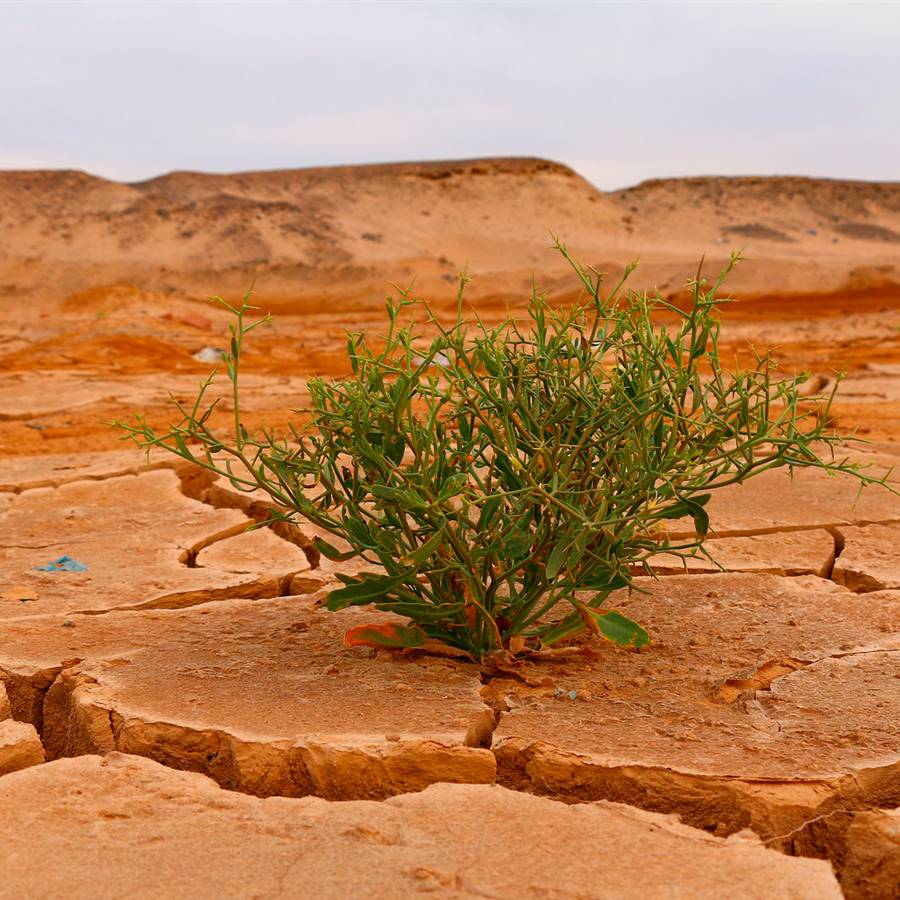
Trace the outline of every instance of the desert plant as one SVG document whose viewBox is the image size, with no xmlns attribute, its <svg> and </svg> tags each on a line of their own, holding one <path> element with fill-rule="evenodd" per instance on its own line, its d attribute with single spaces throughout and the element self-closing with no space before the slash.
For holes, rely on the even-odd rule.
<svg viewBox="0 0 900 900">
<path fill-rule="evenodd" d="M 311 404 L 285 438 L 267 431 L 250 435 L 240 422 L 239 369 L 243 338 L 266 319 L 250 320 L 252 306 L 228 307 L 235 317 L 225 366 L 233 394 L 234 436 L 228 441 L 210 429 L 209 376 L 191 409 L 180 405 L 181 422 L 160 434 L 142 420 L 120 426 L 144 448 L 163 447 L 229 480 L 237 490 L 264 489 L 287 518 L 298 517 L 341 539 L 341 547 L 317 537 L 319 551 L 333 560 L 360 558 L 373 570 L 362 575 L 337 575 L 343 584 L 327 597 L 329 610 L 368 603 L 412 621 L 410 625 L 376 625 L 349 632 L 347 642 L 416 648 L 437 641 L 478 658 L 544 650 L 588 629 L 621 645 L 639 647 L 650 640 L 642 627 L 606 604 L 613 591 L 631 585 L 635 573 L 652 573 L 652 558 L 661 552 L 683 556 L 700 554 L 710 525 L 705 507 L 712 491 L 777 467 L 810 467 L 852 473 L 863 482 L 876 481 L 848 462 L 835 460 L 828 422 L 829 396 L 810 404 L 798 391 L 807 377 L 780 378 L 769 356 L 757 354 L 752 369 L 728 375 L 721 367 L 718 348 L 717 293 L 739 255 L 711 285 L 699 273 L 689 284 L 693 302 L 684 310 L 660 297 L 625 291 L 625 278 L 605 297 L 598 273 L 580 266 L 560 243 L 556 245 L 584 286 L 579 301 L 556 309 L 535 289 L 525 317 L 492 327 L 463 319 L 464 276 L 460 279 L 456 320 L 444 325 L 430 307 L 405 292 L 387 302 L 388 331 L 375 345 L 360 333 L 350 334 L 347 349 L 352 375 L 310 381 Z M 667 520 L 692 519 L 695 536 L 677 541 L 666 537 Z M 413 314 L 423 309 L 428 339 Z"/>
</svg>

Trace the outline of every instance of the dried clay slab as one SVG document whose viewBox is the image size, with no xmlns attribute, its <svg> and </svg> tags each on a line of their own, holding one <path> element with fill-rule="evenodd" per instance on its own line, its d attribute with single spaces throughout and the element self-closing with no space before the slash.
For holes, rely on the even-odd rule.
<svg viewBox="0 0 900 900">
<path fill-rule="evenodd" d="M 840 900 L 840 890 L 827 862 L 781 855 L 742 835 L 724 841 L 683 825 L 671 818 L 609 803 L 572 806 L 491 786 L 442 784 L 381 802 L 361 801 L 334 803 L 316 798 L 264 800 L 223 791 L 201 775 L 174 771 L 137 757 L 113 754 L 63 760 L 0 779 L 0 867 L 4 872 L 4 896 L 12 900 L 58 897 L 80 898 L 186 896 L 197 898 L 290 896 L 392 898 L 422 893 L 438 897 L 582 897 L 644 900 L 674 897 L 755 900 L 776 896 L 808 900 Z"/>
<path fill-rule="evenodd" d="M 823 579 L 740 575 L 674 576 L 643 584 L 650 594 L 614 595 L 610 603 L 649 628 L 654 643 L 640 653 L 619 651 L 609 645 L 599 648 L 599 658 L 522 667 L 513 678 L 495 678 L 486 689 L 497 708 L 506 708 L 493 739 L 501 784 L 570 799 L 610 799 L 683 815 L 688 823 L 727 834 L 748 826 L 775 843 L 802 848 L 803 840 L 826 841 L 810 833 L 794 834 L 807 820 L 826 815 L 822 829 L 849 824 L 832 811 L 900 803 L 900 593 L 853 594 Z"/>
<path fill-rule="evenodd" d="M 493 725 L 493 713 L 481 699 L 479 670 L 440 658 L 396 659 L 391 654 L 343 647 L 344 630 L 355 625 L 391 618 L 372 610 L 352 609 L 332 614 L 307 601 L 291 598 L 256 602 L 228 600 L 184 610 L 121 612 L 100 616 L 36 617 L 8 623 L 0 633 L 0 667 L 15 717 L 40 725 L 49 758 L 117 750 L 145 755 L 175 767 L 205 772 L 227 788 L 263 795 L 319 795 L 336 798 L 383 797 L 441 781 L 492 782 L 496 771 L 494 756 L 483 746 Z"/>
<path fill-rule="evenodd" d="M 847 833 L 847 850 L 841 874 L 841 884 L 847 900 L 895 900 L 900 894 L 900 808 L 890 810 L 874 810 L 858 813 L 854 818 Z"/>
<path fill-rule="evenodd" d="M 9 719 L 0 720 L 0 776 L 16 771 L 43 763 L 45 758 L 42 745 L 36 730 L 33 725 Z"/>
<path fill-rule="evenodd" d="M 737 536 L 858 524 L 900 522 L 900 497 L 879 485 L 870 485 L 860 492 L 858 480 L 850 476 L 829 474 L 816 469 L 798 469 L 791 475 L 783 470 L 766 471 L 740 484 L 714 491 L 706 508 L 710 516 L 710 537 Z M 869 474 L 879 477 L 884 475 L 893 460 L 873 456 Z M 691 533 L 689 521 L 680 520 L 670 526 L 669 532 L 675 536 Z M 900 473 L 894 472 L 892 477 L 896 480 Z"/>
<path fill-rule="evenodd" d="M 888 589 L 900 589 L 900 524 L 843 527 L 838 531 L 844 548 L 835 563 L 833 575 L 835 581 L 855 591 L 864 592 Z"/>
<path fill-rule="evenodd" d="M 253 522 L 237 510 L 216 509 L 183 495 L 175 472 L 162 470 L 104 480 L 71 482 L 58 488 L 39 488 L 16 495 L 0 520 L 0 571 L 9 584 L 33 589 L 39 599 L 30 602 L 0 601 L 0 619 L 61 612 L 88 611 L 100 612 L 115 608 L 182 607 L 226 597 L 270 597 L 288 593 L 291 576 L 310 568 L 302 549 L 269 533 L 250 532 L 238 535 Z M 67 554 L 88 568 L 84 572 L 45 572 L 34 569 Z M 214 550 L 215 540 L 229 538 L 230 563 Z"/>
</svg>

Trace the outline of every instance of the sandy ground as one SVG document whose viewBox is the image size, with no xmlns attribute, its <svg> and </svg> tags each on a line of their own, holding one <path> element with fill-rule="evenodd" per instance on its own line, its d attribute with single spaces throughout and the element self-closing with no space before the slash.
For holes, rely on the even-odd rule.
<svg viewBox="0 0 900 900">
<path fill-rule="evenodd" d="M 188 399 L 210 369 L 196 354 L 227 345 L 227 314 L 205 298 L 218 292 L 234 301 L 255 277 L 258 304 L 277 318 L 248 339 L 245 425 L 283 427 L 304 400 L 309 376 L 344 373 L 346 330 L 381 329 L 383 296 L 416 275 L 416 290 L 449 316 L 457 269 L 467 263 L 474 280 L 467 302 L 489 321 L 524 310 L 532 273 L 562 303 L 574 297 L 573 281 L 547 246 L 551 228 L 583 259 L 614 276 L 636 255 L 643 261 L 632 282 L 678 300 L 701 254 L 712 273 L 738 245 L 749 256 L 729 284 L 738 300 L 722 312 L 725 359 L 746 359 L 748 343 L 773 349 L 786 374 L 808 370 L 818 391 L 844 371 L 834 425 L 871 442 L 853 452 L 883 471 L 900 458 L 900 186 L 799 179 L 693 179 L 653 182 L 605 195 L 562 166 L 538 160 L 486 160 L 215 176 L 183 172 L 128 186 L 76 173 L 0 173 L 0 646 L 0 860 L 2 897 L 113 896 L 123 884 L 130 896 L 347 896 L 389 896 L 420 890 L 443 896 L 654 897 L 894 897 L 900 890 L 900 690 L 900 499 L 815 475 L 763 477 L 712 504 L 713 548 L 725 571 L 671 568 L 643 594 L 618 599 L 650 628 L 655 643 L 639 655 L 600 647 L 598 659 L 530 669 L 508 679 L 447 659 L 391 657 L 342 647 L 342 631 L 373 613 L 324 614 L 315 605 L 334 578 L 334 566 L 318 560 L 304 528 L 243 532 L 260 513 L 247 499 L 155 456 L 152 469 L 107 424 L 140 411 L 158 426 L 172 420 L 171 396 Z M 87 570 L 51 574 L 34 568 L 67 553 Z"/>
</svg>

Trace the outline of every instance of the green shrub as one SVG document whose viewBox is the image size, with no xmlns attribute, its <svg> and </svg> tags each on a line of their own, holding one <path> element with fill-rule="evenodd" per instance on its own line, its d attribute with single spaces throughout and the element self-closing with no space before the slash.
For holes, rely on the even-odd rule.
<svg viewBox="0 0 900 900">
<path fill-rule="evenodd" d="M 757 355 L 752 370 L 725 374 L 718 355 L 717 291 L 739 256 L 711 286 L 697 272 L 688 311 L 643 293 L 625 292 L 624 281 L 603 297 L 598 274 L 583 268 L 556 244 L 585 287 L 582 299 L 570 308 L 553 308 L 542 293 L 533 292 L 526 318 L 493 326 L 463 321 L 461 277 L 457 321 L 442 325 L 428 305 L 402 294 L 387 304 L 388 330 L 374 348 L 361 333 L 348 336 L 349 378 L 311 380 L 311 405 L 287 437 L 246 433 L 240 418 L 239 369 L 243 338 L 265 319 L 249 322 L 248 297 L 234 313 L 231 349 L 224 362 L 233 391 L 235 433 L 230 442 L 209 429 L 208 379 L 191 409 L 167 433 L 157 433 L 142 420 L 122 427 L 145 448 L 160 446 L 228 478 L 240 490 L 264 489 L 289 518 L 306 519 L 343 541 L 341 548 L 317 538 L 320 552 L 336 561 L 356 557 L 370 564 L 371 574 L 343 577 L 326 602 L 330 610 L 368 603 L 412 621 L 409 626 L 373 626 L 352 631 L 348 642 L 412 648 L 437 641 L 478 658 L 544 650 L 589 629 L 623 646 L 641 647 L 650 640 L 642 627 L 606 605 L 611 592 L 630 585 L 636 572 L 652 573 L 651 558 L 662 552 L 683 556 L 700 554 L 710 525 L 705 507 L 713 491 L 776 467 L 811 467 L 852 473 L 864 483 L 877 480 L 832 457 L 837 438 L 826 430 L 831 397 L 811 404 L 797 392 L 806 377 L 780 378 L 768 356 Z M 665 522 L 692 518 L 696 538 L 670 542 Z M 410 319 L 417 308 L 424 311 L 430 338 Z M 674 327 L 658 324 L 661 311 L 677 318 Z"/>
</svg>

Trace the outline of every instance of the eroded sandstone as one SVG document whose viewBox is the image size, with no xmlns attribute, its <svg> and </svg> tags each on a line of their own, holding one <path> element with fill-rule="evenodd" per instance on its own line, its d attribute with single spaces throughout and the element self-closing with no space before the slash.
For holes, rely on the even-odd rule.
<svg viewBox="0 0 900 900">
<path fill-rule="evenodd" d="M 440 897 L 518 897 L 670 898 L 676 896 L 746 900 L 777 896 L 814 900 L 842 896 L 827 862 L 784 857 L 741 835 L 724 841 L 661 816 L 609 803 L 572 806 L 491 786 L 442 784 L 377 803 L 363 801 L 332 803 L 316 798 L 262 800 L 224 791 L 202 776 L 168 770 L 142 758 L 114 754 L 59 761 L 0 779 L 0 826 L 7 838 L 0 845 L 5 895 L 11 899 L 45 897 L 155 897 L 176 893 L 197 898 L 229 896 L 358 896 L 391 898 L 421 892 Z"/>
</svg>

